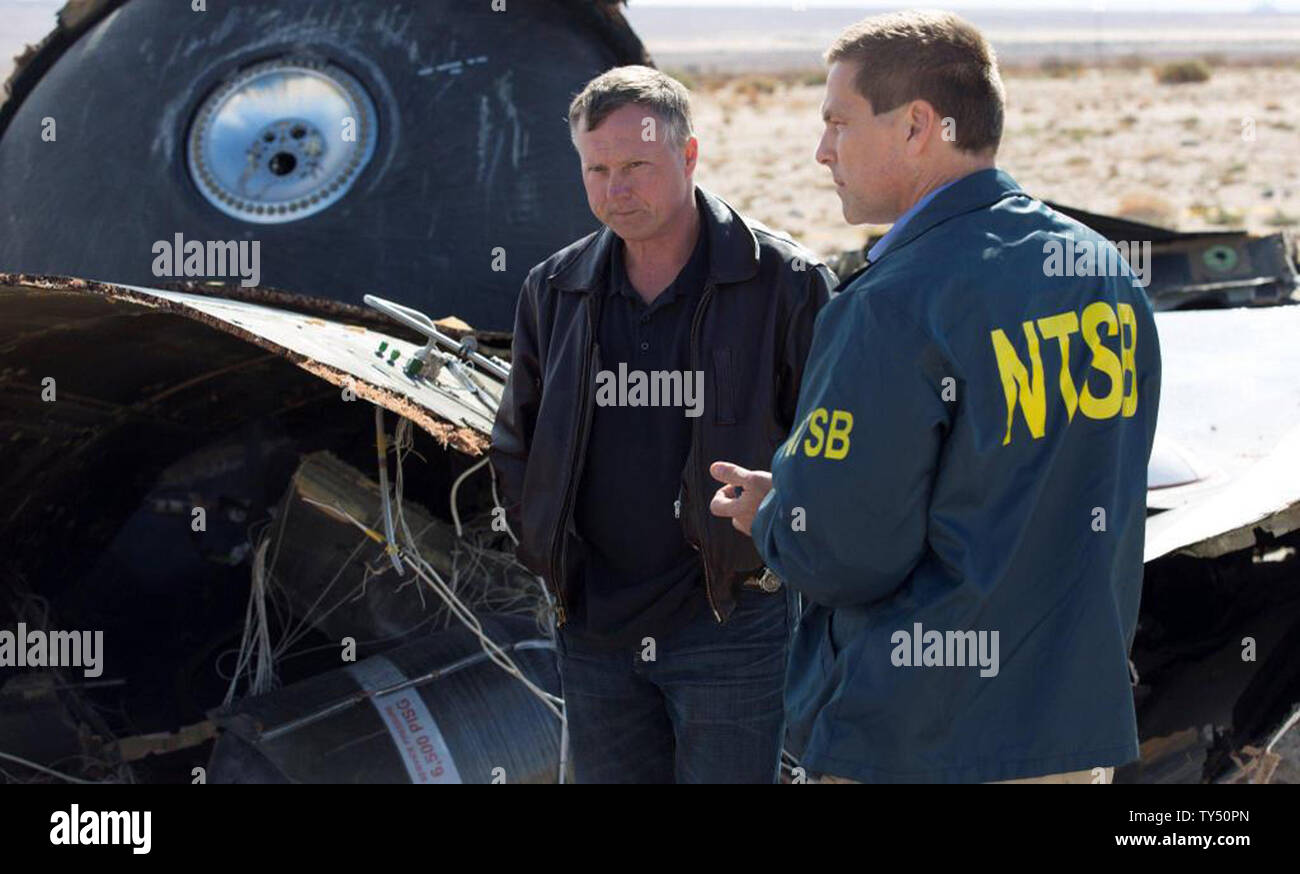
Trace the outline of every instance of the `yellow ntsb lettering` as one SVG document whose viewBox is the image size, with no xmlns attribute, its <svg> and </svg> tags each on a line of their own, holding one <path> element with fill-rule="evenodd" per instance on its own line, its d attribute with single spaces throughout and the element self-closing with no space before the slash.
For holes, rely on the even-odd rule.
<svg viewBox="0 0 1300 874">
<path fill-rule="evenodd" d="M 831 414 L 831 420 L 824 452 L 824 457 L 831 460 L 841 460 L 848 455 L 850 442 L 849 435 L 853 425 L 853 415 L 847 411 L 833 410 Z"/>
<path fill-rule="evenodd" d="M 783 457 L 788 457 L 794 454 L 804 431 L 807 427 L 812 415 L 811 413 L 806 416 L 790 434 L 787 439 L 782 452 Z"/>
<path fill-rule="evenodd" d="M 847 411 L 819 407 L 810 412 L 791 434 L 786 443 L 783 453 L 785 457 L 793 455 L 801 445 L 804 453 L 808 457 L 821 457 L 831 460 L 841 460 L 848 455 L 850 447 L 850 435 L 853 425 L 853 415 Z M 810 436 L 803 437 L 805 430 Z"/>
<path fill-rule="evenodd" d="M 1006 332 L 1000 329 L 991 330 L 990 336 L 1006 406 L 1006 428 L 1003 445 L 1010 444 L 1017 408 L 1021 411 L 1032 439 L 1039 439 L 1045 435 L 1048 392 L 1046 387 L 1039 338 L 1056 341 L 1060 364 L 1057 385 L 1069 425 L 1077 411 L 1092 419 L 1108 419 L 1118 414 L 1128 418 L 1135 415 L 1138 401 L 1136 359 L 1137 321 L 1133 306 L 1121 303 L 1115 310 L 1103 300 L 1089 304 L 1079 313 L 1069 311 L 1021 323 L 1028 363 L 1022 361 Z M 1070 337 L 1079 332 L 1090 354 L 1089 367 L 1105 376 L 1106 392 L 1101 396 L 1094 395 L 1084 374 L 1081 391 L 1070 369 Z M 1105 344 L 1105 339 L 1118 335 L 1119 354 Z"/>
<path fill-rule="evenodd" d="M 1018 398 L 1032 436 L 1036 439 L 1043 437 L 1045 426 L 1045 392 L 1043 384 L 1043 371 L 1037 335 L 1032 321 L 1026 321 L 1022 325 L 1033 369 L 1032 378 L 1005 334 L 1000 328 L 991 332 L 991 338 L 1005 395 L 1007 411 L 1005 445 L 1010 442 L 1016 404 Z"/>
<path fill-rule="evenodd" d="M 1123 416 L 1130 417 L 1135 414 L 1138 400 L 1137 391 L 1136 350 L 1137 332 L 1136 316 L 1131 304 L 1119 304 L 1118 311 L 1121 334 L 1121 368 L 1126 384 L 1121 412 Z"/>
<path fill-rule="evenodd" d="M 808 422 L 808 429 L 811 436 L 803 442 L 805 454 L 811 457 L 820 454 L 824 446 L 824 437 L 823 428 L 827 419 L 827 412 L 825 408 L 817 408 L 810 415 Z"/>
<path fill-rule="evenodd" d="M 1054 339 L 1058 341 L 1061 362 L 1059 378 L 1059 386 L 1067 413 L 1067 423 L 1072 420 L 1078 405 L 1078 394 L 1069 369 L 1069 335 L 1078 331 L 1079 323 L 1078 316 L 1073 312 L 1065 312 L 1057 315 L 1038 319 L 1037 325 L 1044 339 Z"/>
<path fill-rule="evenodd" d="M 1110 391 L 1100 399 L 1094 397 L 1086 384 L 1080 398 L 1080 410 L 1092 419 L 1103 419 L 1112 417 L 1121 410 L 1123 384 L 1119 357 L 1114 352 L 1103 344 L 1098 329 L 1105 324 L 1107 336 L 1114 336 L 1118 330 L 1118 318 L 1109 305 L 1103 302 L 1095 302 L 1085 308 L 1082 317 L 1082 335 L 1092 354 L 1092 367 L 1102 372 L 1109 378 Z"/>
</svg>

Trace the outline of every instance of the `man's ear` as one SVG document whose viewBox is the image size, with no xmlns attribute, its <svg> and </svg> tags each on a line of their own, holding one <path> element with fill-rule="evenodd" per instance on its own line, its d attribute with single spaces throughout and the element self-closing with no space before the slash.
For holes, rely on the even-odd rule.
<svg viewBox="0 0 1300 874">
<path fill-rule="evenodd" d="M 914 100 L 908 106 L 905 113 L 905 122 L 907 126 L 907 150 L 914 154 L 918 152 L 928 143 L 940 122 L 937 112 L 931 104 L 924 100 Z"/>
<path fill-rule="evenodd" d="M 692 135 L 688 139 L 685 146 L 684 155 L 685 160 L 684 167 L 684 171 L 687 176 L 691 176 L 695 170 L 698 158 L 698 141 L 696 137 Z"/>
</svg>

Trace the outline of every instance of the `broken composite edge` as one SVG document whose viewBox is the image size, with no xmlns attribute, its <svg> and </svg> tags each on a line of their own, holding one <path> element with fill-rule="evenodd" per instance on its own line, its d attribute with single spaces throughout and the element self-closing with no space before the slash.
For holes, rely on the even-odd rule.
<svg viewBox="0 0 1300 874">
<path fill-rule="evenodd" d="M 1299 425 L 1289 432 L 1268 456 L 1248 469 L 1224 487 L 1194 502 L 1148 517 L 1146 530 L 1145 562 L 1176 551 L 1203 558 L 1212 558 L 1255 546 L 1257 529 L 1278 537 L 1300 527 L 1300 429 Z"/>
<path fill-rule="evenodd" d="M 1155 315 L 1162 369 L 1156 439 L 1148 475 L 1147 507 L 1155 512 L 1147 518 L 1144 558 L 1149 562 L 1176 552 L 1199 558 L 1214 558 L 1247 549 L 1300 528 L 1300 381 L 1295 377 L 1300 370 L 1300 306 L 1283 306 L 1162 312 Z"/>
<path fill-rule="evenodd" d="M 64 277 L 7 275 L 7 283 L 52 291 L 99 295 L 113 301 L 167 311 L 213 327 L 284 358 L 311 374 L 412 421 L 446 446 L 471 456 L 483 455 L 488 446 L 495 412 L 444 367 L 432 378 L 415 379 L 406 375 L 403 367 L 421 347 L 381 331 L 245 300 Z M 482 372 L 465 370 L 483 392 L 494 401 L 499 401 L 503 384 Z M 313 298 L 301 297 L 295 303 L 310 310 Z"/>
<path fill-rule="evenodd" d="M 488 447 L 495 412 L 447 367 L 426 380 L 407 377 L 402 366 L 421 346 L 384 332 L 313 314 L 315 299 L 296 296 L 292 304 L 309 312 L 298 312 L 237 296 L 216 296 L 63 277 L 0 274 L 4 284 L 63 293 L 97 295 L 115 302 L 166 311 L 189 318 L 283 357 L 308 373 L 412 421 L 446 446 L 471 456 L 482 455 Z M 1148 518 L 1144 560 L 1148 562 L 1176 551 L 1207 559 L 1254 546 L 1259 531 L 1279 536 L 1300 527 L 1300 424 L 1264 458 L 1235 472 L 1224 486 L 1198 491 L 1196 483 L 1173 501 L 1175 489 L 1150 491 L 1152 507 L 1169 508 Z M 1212 414 L 1198 380 L 1204 380 L 1205 368 L 1195 361 L 1180 361 L 1170 371 L 1169 401 L 1179 392 L 1190 395 L 1190 403 L 1161 405 L 1161 426 L 1166 427 L 1191 414 L 1199 420 Z M 1292 320 L 1278 318 L 1282 311 L 1250 313 L 1253 342 L 1259 343 L 1263 319 L 1289 335 Z M 504 385 L 488 374 L 464 369 L 492 403 L 498 402 Z M 1162 345 L 1172 360 L 1182 344 L 1169 314 L 1162 314 Z M 1238 368 L 1251 364 L 1251 356 L 1243 351 L 1226 357 Z M 1193 316 L 1218 321 L 1237 317 L 1232 310 Z M 1283 414 L 1284 403 L 1271 406 L 1273 415 Z M 338 315 L 325 301 L 320 311 Z M 1222 430 L 1213 439 L 1232 442 Z M 1245 436 L 1262 436 L 1247 428 Z M 1300 308 L 1285 315 L 1300 315 Z"/>
</svg>

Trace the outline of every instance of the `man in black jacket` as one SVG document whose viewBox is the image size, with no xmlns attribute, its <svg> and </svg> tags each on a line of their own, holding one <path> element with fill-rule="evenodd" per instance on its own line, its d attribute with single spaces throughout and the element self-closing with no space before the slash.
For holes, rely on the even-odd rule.
<svg viewBox="0 0 1300 874">
<path fill-rule="evenodd" d="M 581 782 L 769 782 L 777 779 L 783 727 L 782 688 L 792 622 L 788 591 L 764 569 L 751 541 L 707 511 L 713 489 L 708 464 L 721 458 L 762 467 L 791 429 L 813 324 L 833 285 L 831 273 L 791 240 L 754 225 L 693 182 L 699 143 L 692 134 L 689 95 L 678 81 L 647 67 L 621 67 L 592 80 L 570 106 L 570 123 L 590 207 L 605 226 L 536 265 L 524 282 L 516 314 L 513 363 L 494 430 L 491 457 L 521 560 L 543 578 L 557 605 L 557 647 L 577 779 Z"/>
</svg>

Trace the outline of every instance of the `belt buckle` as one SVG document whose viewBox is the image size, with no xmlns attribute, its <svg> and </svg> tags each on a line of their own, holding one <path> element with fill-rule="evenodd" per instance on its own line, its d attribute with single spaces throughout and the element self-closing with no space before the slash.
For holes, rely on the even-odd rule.
<svg viewBox="0 0 1300 874">
<path fill-rule="evenodd" d="M 744 586 L 753 589 L 758 589 L 766 593 L 773 593 L 779 590 L 782 584 L 780 578 L 769 568 L 764 568 L 763 574 L 756 576 L 752 576 L 744 581 Z"/>
</svg>

